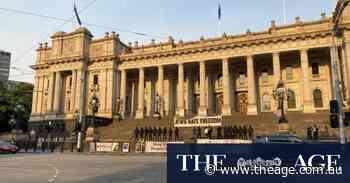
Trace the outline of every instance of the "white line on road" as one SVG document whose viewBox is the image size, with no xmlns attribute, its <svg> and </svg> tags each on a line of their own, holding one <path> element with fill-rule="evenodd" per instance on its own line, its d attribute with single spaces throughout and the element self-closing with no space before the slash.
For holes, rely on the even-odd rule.
<svg viewBox="0 0 350 183">
<path fill-rule="evenodd" d="M 126 182 L 123 183 L 136 183 L 143 182 L 146 180 L 141 178 L 140 179 L 136 179 Z"/>
<path fill-rule="evenodd" d="M 55 171 L 55 173 L 52 178 L 48 179 L 48 182 L 51 183 L 55 182 L 56 178 L 58 177 L 59 171 L 54 165 L 48 164 L 48 166 L 52 167 Z"/>
</svg>

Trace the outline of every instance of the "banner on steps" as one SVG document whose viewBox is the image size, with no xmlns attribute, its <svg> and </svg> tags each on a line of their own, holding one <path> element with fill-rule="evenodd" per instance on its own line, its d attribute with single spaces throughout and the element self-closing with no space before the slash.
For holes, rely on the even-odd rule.
<svg viewBox="0 0 350 183">
<path fill-rule="evenodd" d="M 213 127 L 222 126 L 222 116 L 198 116 L 191 118 L 187 119 L 175 118 L 174 121 L 174 126 L 177 127 Z"/>
<path fill-rule="evenodd" d="M 99 152 L 118 152 L 120 151 L 120 147 L 118 146 L 120 146 L 119 142 L 115 142 L 111 143 L 102 142 L 100 143 L 96 143 L 96 151 Z M 94 144 L 95 143 L 91 143 L 92 147 Z"/>
<path fill-rule="evenodd" d="M 183 141 L 171 142 L 164 142 L 150 141 L 146 141 L 145 144 L 145 152 L 160 153 L 166 153 L 167 151 L 167 145 L 170 144 L 184 144 L 184 142 Z"/>
</svg>

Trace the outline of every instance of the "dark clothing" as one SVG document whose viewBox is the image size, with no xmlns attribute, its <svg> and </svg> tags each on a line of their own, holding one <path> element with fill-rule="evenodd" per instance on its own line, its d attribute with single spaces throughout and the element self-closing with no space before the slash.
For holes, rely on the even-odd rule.
<svg viewBox="0 0 350 183">
<path fill-rule="evenodd" d="M 173 132 L 172 128 L 169 128 L 169 140 L 172 141 Z"/>
<path fill-rule="evenodd" d="M 175 128 L 175 141 L 178 140 L 179 136 L 179 129 L 177 128 Z"/>
<path fill-rule="evenodd" d="M 254 129 L 251 127 L 253 126 L 249 126 L 248 132 L 249 138 L 249 139 L 253 140 L 254 136 Z"/>
</svg>

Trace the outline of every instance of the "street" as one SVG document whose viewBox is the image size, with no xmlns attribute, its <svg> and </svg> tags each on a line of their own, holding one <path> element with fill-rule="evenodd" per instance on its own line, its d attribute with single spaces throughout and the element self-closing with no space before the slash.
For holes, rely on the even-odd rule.
<svg viewBox="0 0 350 183">
<path fill-rule="evenodd" d="M 53 154 L 30 154 L 21 153 L 14 155 L 0 155 L 0 183 L 44 183 L 48 182 L 55 183 L 94 183 L 98 182 L 103 183 L 162 183 L 166 182 L 166 157 L 162 157 L 159 155 L 93 155 L 61 154 L 57 153 Z"/>
</svg>

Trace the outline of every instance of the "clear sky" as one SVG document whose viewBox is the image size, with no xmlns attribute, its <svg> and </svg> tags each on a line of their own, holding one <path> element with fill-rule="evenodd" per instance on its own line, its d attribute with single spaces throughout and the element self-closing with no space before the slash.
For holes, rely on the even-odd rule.
<svg viewBox="0 0 350 183">
<path fill-rule="evenodd" d="M 108 26 L 115 28 L 115 29 L 88 27 L 95 37 L 99 37 L 103 36 L 105 32 L 115 31 L 119 33 L 121 38 L 124 43 L 138 41 L 141 43 L 148 44 L 152 38 L 150 37 L 144 37 L 122 31 L 118 31 L 117 29 L 129 30 L 163 36 L 165 37 L 172 35 L 176 40 L 181 39 L 186 41 L 191 40 L 197 40 L 201 36 L 210 37 L 214 37 L 219 34 L 217 23 L 218 0 L 98 0 L 87 9 L 80 15 L 83 22 Z M 48 41 L 51 34 L 60 30 L 69 32 L 77 28 L 73 23 L 69 23 L 59 29 L 57 28 L 65 22 L 4 11 L 0 9 L 0 49 L 8 51 L 12 53 L 12 66 L 20 68 L 20 70 L 11 69 L 10 79 L 29 82 L 33 82 L 33 74 L 29 66 L 35 64 L 35 50 L 40 42 Z M 237 34 L 244 33 L 248 28 L 252 31 L 261 31 L 267 29 L 270 25 L 270 20 L 276 20 L 279 25 L 283 23 L 283 0 L 221 0 L 222 12 L 222 16 L 221 31 L 230 34 Z M 68 19 L 73 16 L 73 0 L 5 0 L 0 4 L 0 8 L 8 8 L 34 12 L 40 14 Z M 287 19 L 288 23 L 294 22 L 294 17 L 300 16 L 302 20 L 307 21 L 319 19 L 321 12 L 325 12 L 329 17 L 334 9 L 337 0 L 286 0 Z M 94 0 L 78 0 L 78 8 L 79 10 Z M 156 38 L 157 41 L 163 41 L 166 39 Z"/>
</svg>

